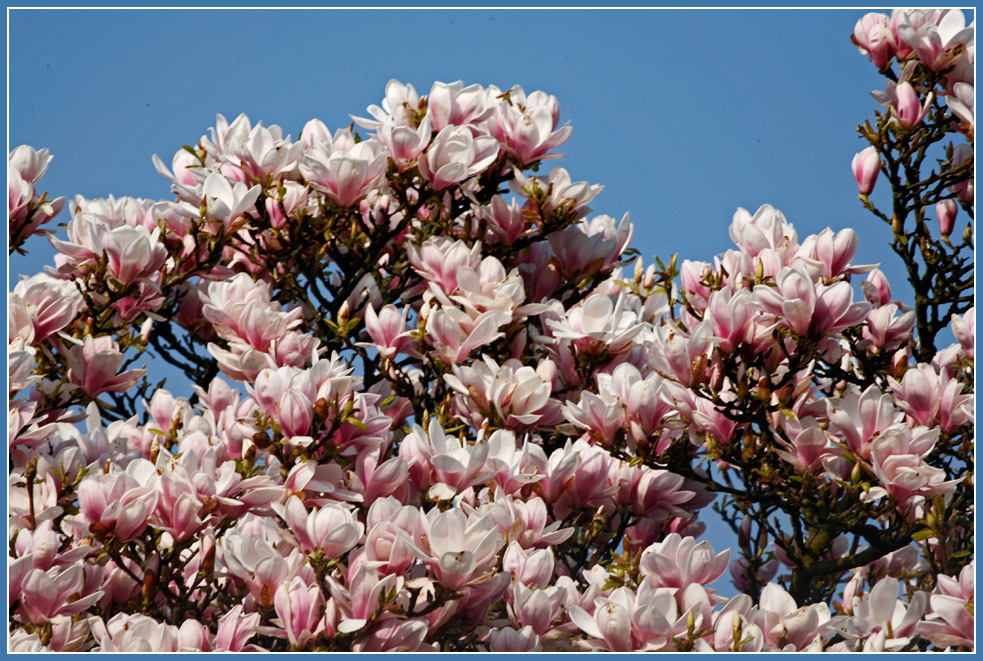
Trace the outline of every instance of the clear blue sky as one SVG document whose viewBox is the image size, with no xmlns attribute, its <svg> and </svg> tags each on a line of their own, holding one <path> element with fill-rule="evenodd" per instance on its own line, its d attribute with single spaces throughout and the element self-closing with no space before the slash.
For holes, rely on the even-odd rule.
<svg viewBox="0 0 983 661">
<path fill-rule="evenodd" d="M 446 10 L 236 11 L 13 10 L 9 22 L 8 146 L 48 147 L 55 158 L 42 185 L 52 195 L 170 197 L 169 181 L 156 174 L 150 157 L 157 152 L 167 164 L 182 145 L 195 143 L 221 112 L 230 120 L 243 111 L 296 137 L 306 121 L 317 116 L 333 131 L 381 100 L 389 78 L 411 83 L 424 95 L 435 80 L 540 89 L 557 96 L 574 131 L 559 162 L 574 178 L 606 186 L 592 204 L 596 212 L 619 217 L 629 210 L 636 225 L 635 244 L 648 262 L 654 255 L 706 260 L 732 246 L 726 232 L 735 208 L 770 203 L 782 210 L 802 237 L 826 228 L 855 227 L 861 239 L 855 263 L 881 263 L 898 294 L 905 294 L 903 268 L 887 247 L 888 229 L 861 208 L 850 169 L 851 157 L 864 146 L 853 129 L 877 107 L 868 94 L 884 82 L 848 38 L 864 10 L 745 11 Z M 10 258 L 10 277 L 38 272 L 54 253 L 46 241 L 37 237 L 29 242 L 31 256 Z M 730 535 L 713 529 L 708 536 L 718 551 L 731 544 Z M 881 185 L 873 197 L 883 201 L 886 187 Z"/>
</svg>

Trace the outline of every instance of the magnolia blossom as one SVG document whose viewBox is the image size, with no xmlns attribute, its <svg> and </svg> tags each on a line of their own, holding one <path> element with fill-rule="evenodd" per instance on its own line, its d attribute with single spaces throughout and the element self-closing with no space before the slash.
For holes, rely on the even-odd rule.
<svg viewBox="0 0 983 661">
<path fill-rule="evenodd" d="M 889 23 L 889 18 L 886 14 L 873 12 L 865 15 L 857 22 L 852 38 L 862 54 L 867 55 L 875 66 L 882 67 L 894 57 L 894 45 Z"/>
<path fill-rule="evenodd" d="M 915 51 L 919 59 L 931 70 L 938 71 L 950 64 L 953 58 L 950 53 L 957 47 L 969 43 L 974 37 L 975 31 L 972 26 L 966 27 L 965 16 L 959 9 L 941 11 L 938 22 L 928 21 L 916 26 L 911 19 L 911 14 L 906 12 L 900 15 L 897 30 L 899 38 Z"/>
<path fill-rule="evenodd" d="M 864 319 L 871 305 L 865 302 L 853 303 L 853 293 L 848 283 L 842 281 L 832 285 L 814 284 L 810 276 L 803 269 L 783 268 L 776 277 L 776 287 L 756 286 L 754 292 L 758 303 L 764 311 L 781 318 L 788 327 L 799 335 L 833 333 L 858 323 Z"/>
<path fill-rule="evenodd" d="M 378 141 L 371 140 L 352 145 L 349 149 L 336 149 L 329 143 L 321 141 L 304 153 L 299 162 L 300 172 L 309 183 L 324 193 L 340 207 L 349 207 L 366 195 L 385 170 L 387 158 Z"/>
<path fill-rule="evenodd" d="M 253 186 L 249 188 L 242 182 L 236 182 L 234 187 L 226 177 L 216 173 L 212 173 L 205 179 L 203 187 L 204 203 L 208 218 L 223 225 L 226 231 L 233 229 L 236 225 L 239 218 L 253 207 L 261 191 L 260 186 Z"/>
<path fill-rule="evenodd" d="M 36 194 L 35 187 L 46 172 L 52 158 L 47 149 L 36 150 L 28 145 L 21 145 L 8 154 L 8 219 L 10 223 L 12 245 L 18 245 L 34 234 L 41 233 L 40 226 L 48 222 L 62 210 L 65 200 L 64 196 L 51 200 Z"/>
<path fill-rule="evenodd" d="M 469 128 L 464 126 L 446 126 L 436 136 L 427 151 L 426 158 L 420 160 L 420 172 L 431 182 L 435 190 L 443 190 L 468 178 L 486 169 L 498 156 L 499 146 L 497 141 L 488 135 L 475 137 Z"/>
<path fill-rule="evenodd" d="M 133 369 L 118 373 L 119 368 L 124 360 L 124 356 L 116 342 L 109 336 L 94 337 L 86 336 L 83 342 L 67 350 L 66 356 L 69 366 L 69 378 L 72 383 L 78 386 L 90 396 L 95 397 L 104 392 L 125 392 L 141 379 L 148 371 L 144 369 Z"/>
<path fill-rule="evenodd" d="M 491 116 L 496 109 L 489 101 L 489 93 L 479 85 L 464 86 L 461 80 L 451 83 L 436 82 L 432 87 L 428 99 L 428 110 L 433 119 L 434 129 L 439 132 L 450 126 L 461 126 L 477 124 Z M 387 98 L 389 92 L 387 86 Z"/>
<path fill-rule="evenodd" d="M 920 294 L 914 311 L 895 295 L 883 271 L 856 263 L 858 233 L 831 227 L 803 237 L 777 208 L 737 209 L 728 229 L 735 246 L 716 256 L 626 269 L 635 225 L 588 209 L 602 187 L 573 179 L 562 167 L 533 176 L 569 134 L 556 99 L 543 92 L 438 83 L 423 97 L 411 86 L 390 80 L 382 103 L 357 120 L 367 135 L 309 120 L 296 143 L 278 126 L 219 116 L 208 134 L 159 168 L 178 200 L 76 197 L 52 267 L 15 285 L 8 304 L 8 620 L 12 651 L 534 651 L 888 651 L 973 647 L 972 458 L 975 307 L 951 316 L 953 343 L 933 352 L 915 323 L 925 306 L 954 304 L 943 290 Z M 885 87 L 884 141 L 972 135 L 974 42 L 955 11 L 907 10 L 861 18 L 853 40 L 895 84 Z M 17 250 L 57 206 L 34 192 L 50 156 L 24 146 L 7 157 L 11 248 Z M 905 244 L 957 256 L 971 241 L 952 241 L 957 204 L 972 205 L 971 141 L 954 144 L 931 192 L 942 234 Z M 700 511 L 715 501 L 736 524 L 739 553 L 716 552 L 703 537 L 712 520 Z M 139 362 L 160 357 L 200 383 L 155 385 Z M 869 193 L 881 165 L 878 154 L 860 153 L 855 167 L 862 196 Z M 895 191 L 919 157 L 895 148 L 885 175 Z M 728 567 L 740 594 L 727 598 L 715 587 Z"/>
<path fill-rule="evenodd" d="M 897 83 L 888 80 L 884 93 L 873 91 L 872 95 L 880 104 L 890 108 L 893 121 L 903 128 L 911 128 L 920 123 L 930 109 L 934 94 L 930 92 L 926 97 L 924 107 L 913 86 L 908 82 Z"/>
<path fill-rule="evenodd" d="M 860 195 L 867 195 L 871 193 L 881 168 L 881 159 L 877 151 L 874 147 L 868 147 L 855 155 L 852 161 L 852 167 L 853 173 L 858 185 Z"/>
</svg>

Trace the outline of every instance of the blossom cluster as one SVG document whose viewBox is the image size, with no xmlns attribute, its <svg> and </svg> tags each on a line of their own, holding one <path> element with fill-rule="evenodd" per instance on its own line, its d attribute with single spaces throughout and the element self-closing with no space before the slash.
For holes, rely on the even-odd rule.
<svg viewBox="0 0 983 661">
<path fill-rule="evenodd" d="M 595 214 L 589 206 L 602 188 L 539 165 L 571 136 L 555 97 L 542 92 L 437 82 L 427 95 L 391 80 L 382 102 L 352 126 L 331 132 L 319 119 L 308 122 L 295 142 L 277 126 L 219 116 L 215 128 L 156 169 L 171 180 L 176 201 L 76 198 L 53 266 L 16 284 L 9 309 L 9 620 L 12 651 L 571 651 L 576 650 L 829 651 L 973 648 L 972 485 L 974 310 L 951 316 L 954 343 L 921 362 L 915 352 L 915 312 L 897 299 L 878 267 L 854 264 L 856 232 L 828 229 L 802 239 L 778 209 L 738 210 L 729 229 L 735 247 L 707 262 L 631 264 L 632 218 Z M 716 552 L 705 539 L 700 512 L 716 500 L 739 536 L 739 549 Z M 10 193 L 10 226 L 37 228 L 55 213 L 27 192 Z M 186 372 L 193 392 L 165 391 L 137 361 L 150 352 Z M 22 181 L 35 186 L 50 156 L 23 146 L 10 155 Z"/>
</svg>

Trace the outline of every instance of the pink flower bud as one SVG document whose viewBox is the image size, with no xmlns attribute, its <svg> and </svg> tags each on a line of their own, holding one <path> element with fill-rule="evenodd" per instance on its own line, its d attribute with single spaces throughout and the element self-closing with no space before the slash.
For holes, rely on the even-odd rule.
<svg viewBox="0 0 983 661">
<path fill-rule="evenodd" d="M 956 216 L 958 212 L 958 205 L 953 199 L 947 199 L 939 202 L 935 207 L 936 215 L 939 223 L 940 231 L 943 236 L 949 236 L 953 229 Z"/>
<path fill-rule="evenodd" d="M 922 120 L 923 116 L 921 109 L 921 103 L 918 95 L 911 84 L 906 82 L 897 85 L 895 92 L 896 96 L 896 100 L 893 106 L 899 125 L 906 128 L 911 127 L 917 124 Z"/>
<path fill-rule="evenodd" d="M 881 167 L 881 160 L 879 155 L 874 147 L 868 147 L 854 156 L 852 163 L 853 173 L 857 181 L 860 194 L 867 195 L 872 191 Z"/>
</svg>

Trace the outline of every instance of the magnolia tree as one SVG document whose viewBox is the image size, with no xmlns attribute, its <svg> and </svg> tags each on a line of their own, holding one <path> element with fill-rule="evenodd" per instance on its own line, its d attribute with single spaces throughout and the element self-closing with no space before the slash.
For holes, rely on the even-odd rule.
<svg viewBox="0 0 983 661">
<path fill-rule="evenodd" d="M 899 11 L 862 17 L 853 39 L 889 82 L 874 98 L 887 108 L 860 131 L 870 145 L 853 161 L 863 204 L 888 224 L 915 293 L 914 308 L 895 299 L 881 270 L 853 263 L 858 237 L 847 227 L 801 238 L 777 209 L 737 210 L 729 230 L 735 247 L 709 261 L 632 262 L 632 220 L 593 214 L 588 205 L 602 188 L 543 165 L 571 135 L 553 95 L 436 82 L 427 96 L 392 80 L 380 105 L 335 133 L 314 119 L 295 140 L 242 115 L 156 167 L 172 181 L 176 201 L 74 198 L 64 238 L 42 228 L 66 202 L 37 193 L 50 156 L 25 145 L 8 155 L 9 250 L 20 250 L 32 234 L 47 234 L 58 255 L 45 272 L 21 279 L 9 297 L 9 629 L 13 651 L 480 650 L 964 650 L 974 648 L 973 479 L 973 29 L 958 11 Z M 712 504 L 737 533 L 737 548 L 717 552 L 702 540 L 701 511 Z M 169 392 L 143 364 L 149 355 L 187 374 L 189 391 Z M 880 172 L 892 192 L 890 209 L 879 209 L 868 197 Z M 730 578 L 738 593 L 726 598 L 715 581 Z M 938 347 L 946 327 L 957 343 Z"/>
</svg>

